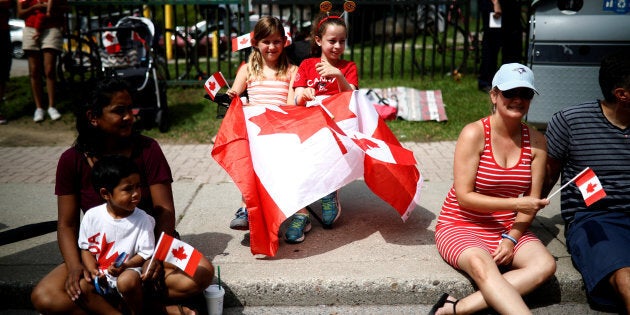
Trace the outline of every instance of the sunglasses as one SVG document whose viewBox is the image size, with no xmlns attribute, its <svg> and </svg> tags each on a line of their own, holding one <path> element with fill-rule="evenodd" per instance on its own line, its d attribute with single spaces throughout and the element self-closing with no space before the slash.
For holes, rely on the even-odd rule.
<svg viewBox="0 0 630 315">
<path fill-rule="evenodd" d="M 513 88 L 515 89 L 504 90 L 506 91 L 501 91 L 501 93 L 504 97 L 508 99 L 512 99 L 518 97 L 524 100 L 532 100 L 534 96 L 535 93 L 533 89 L 527 88 Z"/>
</svg>

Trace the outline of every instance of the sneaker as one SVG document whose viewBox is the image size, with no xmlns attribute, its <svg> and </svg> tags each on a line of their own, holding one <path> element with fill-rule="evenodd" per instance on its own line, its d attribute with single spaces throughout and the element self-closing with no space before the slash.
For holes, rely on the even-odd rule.
<svg viewBox="0 0 630 315">
<path fill-rule="evenodd" d="M 44 120 L 44 110 L 40 108 L 37 108 L 35 111 L 33 118 L 33 121 L 36 122 L 40 122 Z"/>
<path fill-rule="evenodd" d="M 231 229 L 240 230 L 248 230 L 249 228 L 248 215 L 247 209 L 244 207 L 240 207 L 235 214 L 235 218 L 230 222 L 230 227 Z"/>
<path fill-rule="evenodd" d="M 60 113 L 53 107 L 49 107 L 47 111 L 48 113 L 48 114 L 53 121 L 60 119 L 61 117 Z"/>
<path fill-rule="evenodd" d="M 326 196 L 321 199 L 322 205 L 322 223 L 324 228 L 328 229 L 332 228 L 332 225 L 338 218 L 340 216 L 341 210 L 340 204 L 337 197 L 337 191 L 336 191 Z"/>
<path fill-rule="evenodd" d="M 0 125 L 6 124 L 7 123 L 7 119 L 1 114 L 0 115 Z"/>
<path fill-rule="evenodd" d="M 285 234 L 285 238 L 287 243 L 291 243 L 295 244 L 300 243 L 305 239 L 305 235 L 303 234 L 311 230 L 311 223 L 308 214 L 297 213 L 292 216 L 292 220 Z"/>
</svg>

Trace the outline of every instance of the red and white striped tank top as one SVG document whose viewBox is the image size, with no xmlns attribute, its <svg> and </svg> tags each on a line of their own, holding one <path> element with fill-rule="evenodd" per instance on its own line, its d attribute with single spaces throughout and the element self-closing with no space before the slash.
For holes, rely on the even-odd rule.
<svg viewBox="0 0 630 315">
<path fill-rule="evenodd" d="M 289 80 L 281 80 L 266 79 L 262 80 L 248 82 L 247 87 L 249 101 L 249 105 L 273 105 L 282 106 L 287 105 L 288 92 L 289 88 Z"/>
<path fill-rule="evenodd" d="M 531 166 L 532 156 L 530 142 L 529 131 L 526 125 L 522 123 L 521 132 L 521 155 L 517 164 L 506 168 L 499 166 L 495 161 L 491 144 L 490 130 L 490 120 L 488 116 L 481 120 L 483 124 L 485 136 L 484 147 L 477 172 L 475 184 L 475 191 L 485 195 L 499 197 L 517 197 L 527 191 L 531 185 Z M 459 207 L 454 188 L 452 186 L 443 204 L 436 228 L 436 232 L 448 225 L 464 226 L 481 231 L 499 234 L 510 230 L 516 215 L 515 210 L 497 211 L 490 213 L 483 213 Z"/>
</svg>

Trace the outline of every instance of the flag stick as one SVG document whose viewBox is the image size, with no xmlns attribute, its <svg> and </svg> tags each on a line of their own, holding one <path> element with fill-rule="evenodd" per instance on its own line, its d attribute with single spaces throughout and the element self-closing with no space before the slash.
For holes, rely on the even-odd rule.
<svg viewBox="0 0 630 315">
<path fill-rule="evenodd" d="M 143 277 L 147 277 L 146 276 L 149 272 L 151 269 L 152 263 L 154 259 L 155 255 L 155 249 L 156 251 L 158 247 L 159 249 L 159 245 L 161 242 L 164 234 L 163 230 L 160 235 L 160 237 L 156 246 L 154 250 L 154 252 L 149 262 L 147 269 L 144 274 Z"/>
<path fill-rule="evenodd" d="M 562 186 L 557 190 L 548 196 L 547 197 L 546 199 L 548 200 L 559 192 L 575 180 L 589 169 L 589 167 L 586 167 L 584 170 L 579 173 L 569 181 Z"/>
<path fill-rule="evenodd" d="M 222 72 L 219 71 L 219 72 L 221 75 L 223 79 L 226 84 L 227 88 L 230 89 L 230 86 L 228 82 L 223 75 Z"/>
<path fill-rule="evenodd" d="M 326 113 L 328 115 L 332 118 L 330 119 L 334 119 L 334 115 L 325 107 L 321 101 L 321 99 L 318 104 Z"/>
</svg>

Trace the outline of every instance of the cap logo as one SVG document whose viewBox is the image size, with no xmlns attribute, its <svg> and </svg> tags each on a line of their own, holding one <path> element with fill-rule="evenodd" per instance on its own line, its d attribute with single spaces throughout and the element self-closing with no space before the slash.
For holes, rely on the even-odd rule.
<svg viewBox="0 0 630 315">
<path fill-rule="evenodd" d="M 520 74 L 526 73 L 526 69 L 522 67 L 518 67 L 520 68 L 516 68 L 512 71 L 516 71 Z"/>
</svg>

